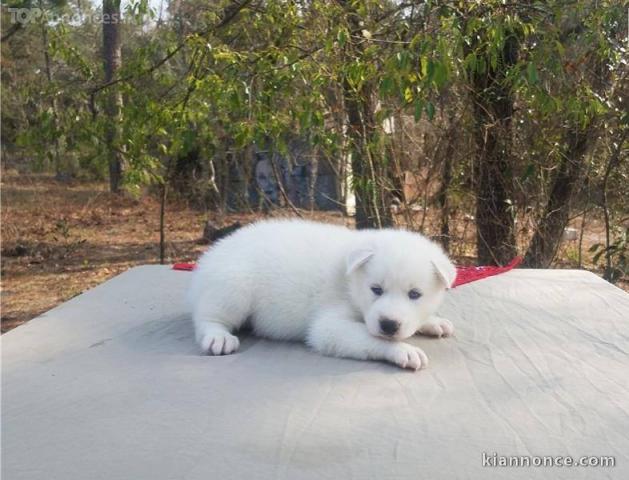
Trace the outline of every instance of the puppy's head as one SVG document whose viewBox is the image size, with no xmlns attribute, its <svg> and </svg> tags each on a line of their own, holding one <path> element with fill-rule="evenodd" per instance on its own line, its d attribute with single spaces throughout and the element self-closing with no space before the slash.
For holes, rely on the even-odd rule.
<svg viewBox="0 0 629 480">
<path fill-rule="evenodd" d="M 346 270 L 350 295 L 353 303 L 361 312 L 368 330 L 372 335 L 389 339 L 400 340 L 414 335 L 422 324 L 436 311 L 443 298 L 445 290 L 451 286 L 456 276 L 456 270 L 441 248 L 421 235 L 405 231 L 383 230 L 372 233 L 364 245 L 358 246 L 346 257 Z"/>
</svg>

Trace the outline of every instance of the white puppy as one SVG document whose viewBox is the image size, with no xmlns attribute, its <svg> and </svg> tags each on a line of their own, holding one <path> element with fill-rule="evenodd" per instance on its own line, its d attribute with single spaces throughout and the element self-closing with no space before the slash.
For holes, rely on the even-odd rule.
<svg viewBox="0 0 629 480">
<path fill-rule="evenodd" d="M 343 227 L 312 222 L 279 220 L 255 223 L 239 230 L 210 248 L 200 259 L 192 281 L 190 299 L 197 340 L 203 352 L 212 355 L 231 354 L 239 348 L 239 340 L 232 333 L 248 322 L 256 335 L 273 339 L 305 341 L 314 350 L 326 355 L 359 359 L 386 360 L 403 368 L 418 369 L 427 364 L 427 357 L 421 349 L 400 341 L 418 333 L 437 336 L 450 336 L 454 331 L 451 323 L 434 315 L 448 287 L 453 283 L 456 273 L 455 268 L 438 246 L 419 234 L 400 230 L 351 230 Z"/>
</svg>

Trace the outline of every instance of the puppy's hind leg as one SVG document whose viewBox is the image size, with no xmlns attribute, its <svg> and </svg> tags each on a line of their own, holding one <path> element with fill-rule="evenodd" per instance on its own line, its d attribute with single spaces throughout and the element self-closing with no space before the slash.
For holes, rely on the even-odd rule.
<svg viewBox="0 0 629 480">
<path fill-rule="evenodd" d="M 213 355 L 227 355 L 235 352 L 239 347 L 239 339 L 230 332 L 240 327 L 244 321 L 247 314 L 241 306 L 239 307 L 230 308 L 222 301 L 210 298 L 204 295 L 198 300 L 193 312 L 193 318 L 195 329 L 196 340 L 204 354 Z"/>
</svg>

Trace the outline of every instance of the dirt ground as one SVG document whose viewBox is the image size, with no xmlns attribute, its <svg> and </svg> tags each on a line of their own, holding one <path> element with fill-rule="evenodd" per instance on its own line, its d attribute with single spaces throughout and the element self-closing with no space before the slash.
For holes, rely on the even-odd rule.
<svg viewBox="0 0 629 480">
<path fill-rule="evenodd" d="M 19 175 L 13 172 L 3 172 L 1 188 L 2 197 L 1 228 L 2 239 L 1 286 L 0 294 L 3 333 L 73 297 L 136 265 L 159 263 L 159 205 L 156 199 L 147 195 L 138 200 L 128 196 L 119 197 L 109 194 L 105 183 L 85 182 L 61 183 L 46 175 Z M 257 214 L 231 214 L 221 217 L 214 213 L 207 214 L 189 208 L 181 202 L 170 202 L 166 214 L 166 263 L 194 261 L 207 246 L 199 242 L 205 222 L 209 219 L 224 226 L 238 221 L 244 224 L 258 218 Z M 305 213 L 305 216 L 330 222 L 352 224 L 351 220 L 336 213 Z M 562 267 L 574 267 L 574 253 L 569 245 L 563 248 L 563 255 L 558 265 Z M 589 244 L 599 241 L 603 232 L 593 224 L 593 231 L 588 232 L 584 253 Z M 454 255 L 457 263 L 470 263 L 469 255 Z M 275 211 L 273 215 L 287 216 L 293 213 L 289 211 Z M 627 283 L 620 285 L 627 290 Z"/>
<path fill-rule="evenodd" d="M 135 199 L 129 196 L 118 197 L 107 192 L 107 184 L 92 182 L 59 182 L 46 175 L 18 175 L 12 172 L 3 172 L 1 188 L 2 198 L 2 213 L 1 312 L 3 333 L 79 294 L 136 265 L 159 263 L 159 202 L 151 196 Z M 181 202 L 169 202 L 166 214 L 166 263 L 194 261 L 207 246 L 200 242 L 205 222 L 209 219 L 219 224 L 229 225 L 237 221 L 245 225 L 260 216 L 255 214 L 230 214 L 220 218 L 215 214 L 206 214 L 189 208 Z M 339 215 L 314 214 L 319 218 L 344 224 L 344 219 Z M 290 213 L 278 211 L 273 215 L 287 215 Z"/>
</svg>

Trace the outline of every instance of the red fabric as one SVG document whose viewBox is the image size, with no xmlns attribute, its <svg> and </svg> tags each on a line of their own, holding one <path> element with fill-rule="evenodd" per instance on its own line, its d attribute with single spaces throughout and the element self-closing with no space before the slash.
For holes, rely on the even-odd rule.
<svg viewBox="0 0 629 480">
<path fill-rule="evenodd" d="M 194 270 L 196 264 L 192 263 L 175 263 L 172 268 L 175 270 L 190 271 Z"/>
<path fill-rule="evenodd" d="M 461 266 L 457 267 L 457 275 L 452 288 L 488 277 L 506 272 L 520 265 L 523 259 L 520 256 L 516 257 L 508 264 L 502 267 L 492 266 Z"/>
<path fill-rule="evenodd" d="M 499 274 L 504 273 L 518 266 L 522 261 L 522 257 L 515 257 L 510 263 L 502 267 L 492 266 L 463 266 L 457 267 L 457 275 L 452 288 L 468 283 Z M 192 271 L 195 267 L 195 263 L 177 263 L 172 266 L 173 270 Z"/>
</svg>

